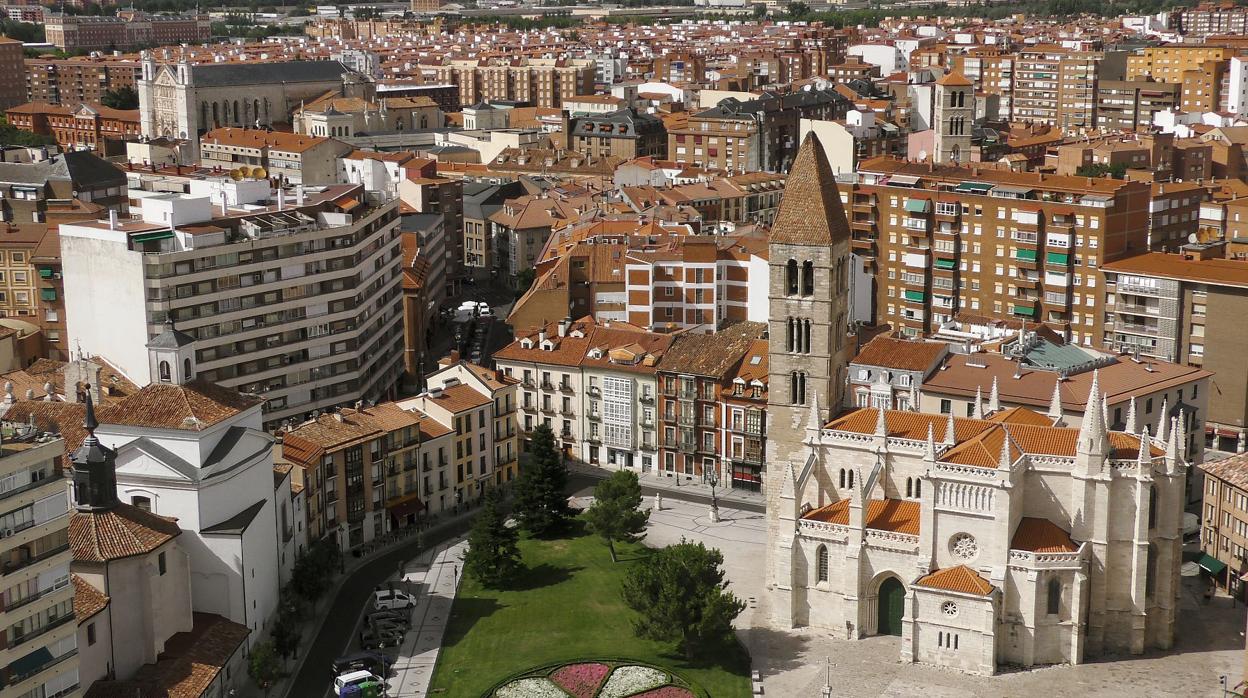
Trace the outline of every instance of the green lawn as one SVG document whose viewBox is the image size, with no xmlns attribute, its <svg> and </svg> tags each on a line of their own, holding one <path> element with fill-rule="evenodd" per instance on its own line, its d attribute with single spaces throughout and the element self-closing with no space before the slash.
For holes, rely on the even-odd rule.
<svg viewBox="0 0 1248 698">
<path fill-rule="evenodd" d="M 454 605 L 430 691 L 431 696 L 478 698 L 504 678 L 531 668 L 563 660 L 597 657 L 630 659 L 667 668 L 699 686 L 715 698 L 749 697 L 748 659 L 744 651 L 728 652 L 716 662 L 688 662 L 664 644 L 635 637 L 631 625 L 632 612 L 622 602 L 619 591 L 625 569 L 648 551 L 642 546 L 617 546 L 620 562 L 613 564 L 605 545 L 597 538 L 578 531 L 567 538 L 551 540 L 522 538 L 520 545 L 527 571 L 508 591 L 487 591 L 470 578 L 464 580 Z"/>
</svg>

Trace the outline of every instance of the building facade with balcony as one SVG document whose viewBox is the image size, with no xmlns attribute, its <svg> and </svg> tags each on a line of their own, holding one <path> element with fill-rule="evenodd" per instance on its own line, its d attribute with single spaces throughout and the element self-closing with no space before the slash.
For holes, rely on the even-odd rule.
<svg viewBox="0 0 1248 698">
<path fill-rule="evenodd" d="M 139 383 L 165 380 L 149 362 L 145 343 L 171 321 L 194 341 L 200 378 L 265 397 L 264 422 L 271 427 L 333 406 L 383 398 L 395 385 L 403 369 L 402 257 L 397 200 L 382 201 L 355 184 L 282 192 L 272 201 L 267 184 L 258 198 L 212 200 L 212 194 L 184 195 L 131 191 L 142 204 L 141 219 L 84 222 L 60 226 L 69 343 L 115 361 L 119 369 Z M 106 312 L 100 312 L 99 297 L 113 299 Z M 264 205 L 263 211 L 236 208 L 248 203 Z"/>
<path fill-rule="evenodd" d="M 1102 342 L 1102 264 L 1146 250 L 1151 189 L 1147 183 L 961 167 L 920 165 L 889 158 L 876 158 L 860 164 L 855 185 L 845 196 L 854 251 L 874 277 L 874 323 L 891 322 L 910 337 L 929 333 L 961 313 L 1041 323 L 1060 328 L 1078 343 L 1091 346 Z"/>
<path fill-rule="evenodd" d="M 519 380 L 517 423 L 521 434 L 526 438 L 541 424 L 550 427 L 566 455 L 590 464 L 649 472 L 659 461 L 657 365 L 673 340 L 670 335 L 649 332 L 630 325 L 597 322 L 588 317 L 575 321 L 565 320 L 518 339 L 492 356 L 500 369 L 509 378 Z"/>
<path fill-rule="evenodd" d="M 1248 570 L 1248 457 L 1243 453 L 1201 465 L 1200 469 L 1204 475 L 1203 501 L 1201 511 L 1201 549 L 1204 555 L 1196 562 L 1220 586 L 1232 594 L 1240 594 L 1244 583 L 1241 578 Z"/>
<path fill-rule="evenodd" d="M 0 569 L 4 589 L 0 625 L 3 641 L 0 657 L 3 694 L 17 696 L 36 695 L 48 698 L 75 695 L 79 687 L 79 665 L 74 616 L 74 589 L 70 581 L 71 562 L 69 501 L 61 465 L 66 442 L 25 430 L 7 435 L 0 453 L 0 525 L 4 532 L 0 544 Z"/>
</svg>

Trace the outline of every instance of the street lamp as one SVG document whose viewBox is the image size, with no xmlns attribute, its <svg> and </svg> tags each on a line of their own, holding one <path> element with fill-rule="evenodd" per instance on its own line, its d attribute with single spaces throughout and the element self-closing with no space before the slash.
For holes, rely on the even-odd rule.
<svg viewBox="0 0 1248 698">
<path fill-rule="evenodd" d="M 719 483 L 718 467 L 716 466 L 709 471 L 706 475 L 706 482 L 710 485 L 712 492 L 712 501 L 710 511 L 710 518 L 711 522 L 715 523 L 719 522 L 719 514 L 716 493 L 716 488 Z"/>
</svg>

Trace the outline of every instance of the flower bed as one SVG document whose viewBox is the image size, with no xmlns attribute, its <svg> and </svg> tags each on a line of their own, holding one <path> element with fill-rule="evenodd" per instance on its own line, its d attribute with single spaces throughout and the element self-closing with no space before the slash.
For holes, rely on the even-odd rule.
<svg viewBox="0 0 1248 698">
<path fill-rule="evenodd" d="M 563 666 L 550 675 L 550 680 L 576 698 L 594 698 L 611 670 L 610 666 L 600 663 L 583 663 Z"/>
<path fill-rule="evenodd" d="M 704 693 L 696 693 L 685 680 L 657 668 L 624 661 L 585 661 L 566 664 L 556 664 L 530 670 L 499 685 L 490 695 L 494 698 L 699 698 Z"/>
</svg>

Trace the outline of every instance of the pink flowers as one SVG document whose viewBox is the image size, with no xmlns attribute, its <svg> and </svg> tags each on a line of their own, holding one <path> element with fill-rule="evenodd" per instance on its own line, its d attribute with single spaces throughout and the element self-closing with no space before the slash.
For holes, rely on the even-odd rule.
<svg viewBox="0 0 1248 698">
<path fill-rule="evenodd" d="M 693 694 L 688 690 L 684 688 L 673 686 L 665 686 L 631 697 L 634 698 L 694 698 Z"/>
<path fill-rule="evenodd" d="M 596 694 L 610 671 L 610 667 L 600 663 L 584 663 L 563 666 L 548 677 L 556 684 L 576 698 L 593 698 Z"/>
</svg>

